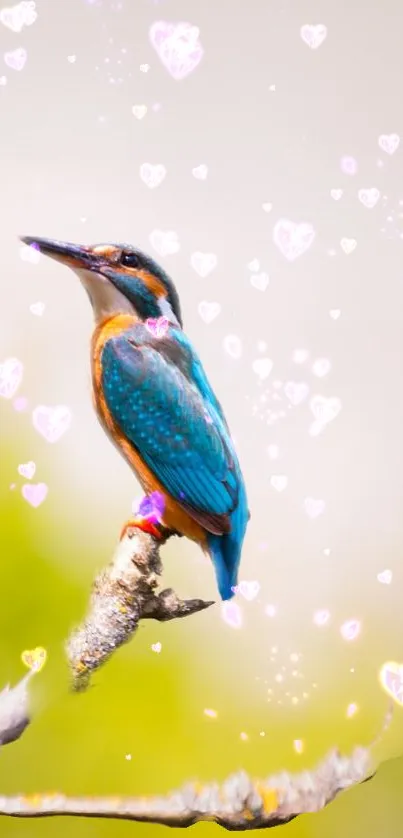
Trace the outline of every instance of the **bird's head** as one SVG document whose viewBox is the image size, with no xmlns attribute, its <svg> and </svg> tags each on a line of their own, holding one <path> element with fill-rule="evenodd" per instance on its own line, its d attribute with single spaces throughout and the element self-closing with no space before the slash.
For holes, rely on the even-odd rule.
<svg viewBox="0 0 403 838">
<path fill-rule="evenodd" d="M 70 267 L 79 277 L 89 296 L 97 323 L 108 316 L 121 313 L 133 313 L 142 320 L 163 316 L 175 324 L 183 325 L 179 297 L 172 281 L 155 261 L 134 247 L 124 244 L 104 244 L 84 246 L 56 240 L 32 237 L 21 237 L 21 241 L 42 253 Z"/>
</svg>

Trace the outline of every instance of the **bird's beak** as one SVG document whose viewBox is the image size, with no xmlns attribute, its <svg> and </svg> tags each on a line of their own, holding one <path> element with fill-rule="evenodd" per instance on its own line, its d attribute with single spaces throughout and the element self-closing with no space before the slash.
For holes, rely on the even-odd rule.
<svg viewBox="0 0 403 838">
<path fill-rule="evenodd" d="M 79 269 L 96 270 L 100 261 L 99 256 L 93 253 L 90 248 L 83 246 L 61 241 L 49 239 L 28 236 L 19 237 L 23 243 L 37 250 L 41 253 L 54 259 L 74 269 Z"/>
</svg>

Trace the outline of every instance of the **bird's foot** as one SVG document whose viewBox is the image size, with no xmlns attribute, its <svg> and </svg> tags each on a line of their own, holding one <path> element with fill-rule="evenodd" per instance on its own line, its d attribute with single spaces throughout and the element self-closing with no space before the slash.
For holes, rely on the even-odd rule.
<svg viewBox="0 0 403 838">
<path fill-rule="evenodd" d="M 120 540 L 121 542 L 131 529 L 139 529 L 144 532 L 153 536 L 157 540 L 161 540 L 166 537 L 166 531 L 164 527 L 158 523 L 154 523 L 145 517 L 137 516 L 139 517 L 134 517 L 128 520 L 123 527 L 120 534 Z"/>
</svg>

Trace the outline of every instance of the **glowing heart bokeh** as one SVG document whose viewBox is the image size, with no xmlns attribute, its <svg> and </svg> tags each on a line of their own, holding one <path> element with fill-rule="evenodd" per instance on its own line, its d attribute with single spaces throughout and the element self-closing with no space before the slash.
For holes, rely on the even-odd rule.
<svg viewBox="0 0 403 838">
<path fill-rule="evenodd" d="M 162 63 L 174 80 L 182 80 L 194 71 L 199 64 L 203 56 L 203 49 L 199 40 L 199 28 L 186 22 L 174 23 L 163 21 L 158 21 L 151 25 L 149 33 L 150 40 Z"/>
</svg>

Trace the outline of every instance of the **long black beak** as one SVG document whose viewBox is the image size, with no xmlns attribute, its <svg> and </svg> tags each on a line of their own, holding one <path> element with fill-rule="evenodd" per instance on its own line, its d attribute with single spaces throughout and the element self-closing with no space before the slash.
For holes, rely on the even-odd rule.
<svg viewBox="0 0 403 838">
<path fill-rule="evenodd" d="M 63 242 L 56 240 L 42 238 L 29 236 L 23 236 L 19 239 L 27 245 L 32 247 L 41 253 L 73 268 L 81 268 L 89 270 L 94 270 L 101 260 L 88 247 L 74 244 L 69 242 Z"/>
</svg>

